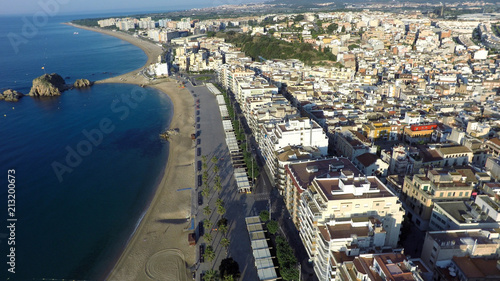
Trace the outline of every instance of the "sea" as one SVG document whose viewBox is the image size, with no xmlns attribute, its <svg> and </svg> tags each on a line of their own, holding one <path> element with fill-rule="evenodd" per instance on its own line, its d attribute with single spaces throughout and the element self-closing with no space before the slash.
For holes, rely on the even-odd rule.
<svg viewBox="0 0 500 281">
<path fill-rule="evenodd" d="M 171 102 L 166 95 L 154 89 L 124 84 L 97 84 L 90 88 L 67 90 L 57 97 L 41 98 L 24 97 L 18 102 L 0 101 L 0 257 L 0 280 L 103 280 L 113 267 L 143 216 L 162 177 L 168 155 L 168 143 L 159 140 L 159 134 L 169 126 L 173 110 Z M 45 73 L 58 73 L 70 84 L 80 77 L 94 81 L 122 74 L 141 67 L 147 60 L 145 53 L 139 48 L 117 38 L 60 24 L 74 19 L 100 17 L 101 15 L 38 15 L 0 16 L 0 91 L 10 88 L 28 94 L 33 79 Z"/>
</svg>

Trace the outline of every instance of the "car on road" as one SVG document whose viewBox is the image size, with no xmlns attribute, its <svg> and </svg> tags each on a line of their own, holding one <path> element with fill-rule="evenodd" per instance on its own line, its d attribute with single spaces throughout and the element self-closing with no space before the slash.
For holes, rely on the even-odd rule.
<svg viewBox="0 0 500 281">
<path fill-rule="evenodd" d="M 201 144 L 201 140 L 199 137 L 197 140 L 197 145 L 200 145 Z"/>
<path fill-rule="evenodd" d="M 202 184 L 202 175 L 200 175 L 202 174 L 198 175 L 198 186 L 201 186 Z"/>
<path fill-rule="evenodd" d="M 193 91 L 190 92 L 194 93 L 194 89 Z"/>
<path fill-rule="evenodd" d="M 198 225 L 199 238 L 200 237 L 204 235 L 204 226 L 202 221 L 200 221 Z M 200 245 L 200 251 L 202 250 L 201 246 L 203 245 Z"/>
<path fill-rule="evenodd" d="M 197 149 L 197 156 L 201 156 L 201 149 L 199 146 Z"/>
<path fill-rule="evenodd" d="M 205 249 L 204 244 L 201 244 L 199 247 L 200 259 L 200 263 L 203 263 L 204 261 L 204 251 Z"/>
<path fill-rule="evenodd" d="M 200 124 L 197 124 L 197 129 L 201 128 L 200 127 Z"/>
<path fill-rule="evenodd" d="M 200 207 L 203 203 L 203 197 L 201 193 L 202 192 L 198 192 L 198 205 L 200 205 Z"/>
<path fill-rule="evenodd" d="M 196 115 L 200 115 L 200 111 L 198 109 Z"/>
<path fill-rule="evenodd" d="M 201 171 L 202 167 L 202 161 L 198 161 L 197 164 L 198 171 Z"/>
<path fill-rule="evenodd" d="M 200 117 L 198 115 L 197 120 L 197 122 L 200 122 Z"/>
</svg>

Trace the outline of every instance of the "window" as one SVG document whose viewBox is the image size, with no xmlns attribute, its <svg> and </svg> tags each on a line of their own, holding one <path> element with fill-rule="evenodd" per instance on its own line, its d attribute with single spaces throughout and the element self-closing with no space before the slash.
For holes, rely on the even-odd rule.
<svg viewBox="0 0 500 281">
<path fill-rule="evenodd" d="M 459 192 L 459 197 L 462 197 L 463 193 L 464 192 Z"/>
<path fill-rule="evenodd" d="M 444 193 L 442 192 L 440 192 L 439 197 L 443 197 L 444 195 Z"/>
<path fill-rule="evenodd" d="M 359 208 L 360 206 L 360 204 L 356 204 L 355 207 L 355 208 Z"/>
<path fill-rule="evenodd" d="M 448 193 L 448 197 L 451 197 L 451 194 L 453 193 L 449 192 Z"/>
</svg>

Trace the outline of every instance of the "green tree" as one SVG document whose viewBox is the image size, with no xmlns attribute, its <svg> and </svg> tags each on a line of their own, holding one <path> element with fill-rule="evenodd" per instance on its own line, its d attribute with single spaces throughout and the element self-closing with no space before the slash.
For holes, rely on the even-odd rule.
<svg viewBox="0 0 500 281">
<path fill-rule="evenodd" d="M 214 260 L 216 255 L 212 246 L 208 246 L 205 251 L 204 255 L 205 261 L 206 259 L 209 263 L 210 262 Z"/>
<path fill-rule="evenodd" d="M 267 228 L 270 233 L 274 235 L 278 230 L 279 226 L 278 222 L 274 220 L 272 220 L 267 223 Z"/>
<path fill-rule="evenodd" d="M 215 156 L 214 155 L 211 159 L 212 163 L 216 164 L 218 162 L 218 158 Z"/>
<path fill-rule="evenodd" d="M 235 281 L 236 279 L 231 275 L 227 275 L 223 277 L 223 281 Z"/>
<path fill-rule="evenodd" d="M 220 193 L 221 189 L 222 191 L 222 186 L 220 182 L 216 182 L 215 185 L 215 189 L 218 190 L 216 191 Z"/>
<path fill-rule="evenodd" d="M 209 243 L 213 240 L 213 237 L 211 233 L 208 232 L 203 235 L 203 236 L 206 242 Z"/>
<path fill-rule="evenodd" d="M 211 206 L 206 206 L 203 210 L 203 212 L 207 217 L 211 215 L 212 211 L 213 210 L 209 207 Z"/>
<path fill-rule="evenodd" d="M 207 164 L 208 163 L 204 162 L 202 164 L 202 169 L 205 171 L 207 168 Z"/>
<path fill-rule="evenodd" d="M 219 167 L 216 165 L 214 165 L 213 171 L 215 172 L 213 173 L 218 173 L 219 171 Z"/>
<path fill-rule="evenodd" d="M 295 15 L 294 21 L 297 22 L 304 20 L 304 15 L 300 14 L 296 16 Z"/>
<path fill-rule="evenodd" d="M 359 45 L 355 44 L 350 44 L 348 47 L 349 50 L 351 50 L 361 47 Z"/>
<path fill-rule="evenodd" d="M 217 206 L 223 206 L 224 204 L 223 200 L 221 198 L 217 198 L 216 203 Z"/>
<path fill-rule="evenodd" d="M 227 279 L 229 280 L 237 280 L 240 276 L 240 272 L 238 263 L 232 258 L 230 257 L 222 260 L 219 267 L 220 274 L 222 278 L 227 278 L 225 277 L 230 276 L 234 278 L 232 279 Z M 227 280 L 226 279 L 222 279 L 225 280 Z"/>
<path fill-rule="evenodd" d="M 266 210 L 264 210 L 260 212 L 259 216 L 262 222 L 267 222 L 269 219 L 269 212 Z"/>
<path fill-rule="evenodd" d="M 228 231 L 228 226 L 224 224 L 223 224 L 219 226 L 218 229 L 220 231 L 224 234 L 222 235 L 226 235 Z"/>
<path fill-rule="evenodd" d="M 345 25 L 343 25 L 341 31 L 343 33 L 347 32 L 346 31 Z"/>
<path fill-rule="evenodd" d="M 209 219 L 205 219 L 203 222 L 204 227 L 208 229 L 210 229 L 212 227 L 212 223 Z"/>
<path fill-rule="evenodd" d="M 298 280 L 299 276 L 298 268 L 296 268 L 297 260 L 293 253 L 293 251 L 290 246 L 288 242 L 281 236 L 277 236 L 275 240 L 276 244 L 276 250 L 278 262 L 280 266 L 280 271 L 281 275 L 284 280 Z"/>
<path fill-rule="evenodd" d="M 227 250 L 227 248 L 228 248 L 230 244 L 230 240 L 229 239 L 224 237 L 225 238 L 222 238 L 220 242 L 223 247 Z"/>
<path fill-rule="evenodd" d="M 207 186 L 203 188 L 202 191 L 202 196 L 204 197 L 208 197 L 210 194 L 210 188 Z"/>
<path fill-rule="evenodd" d="M 206 155 L 202 155 L 202 162 L 205 163 L 207 162 L 207 156 Z"/>
<path fill-rule="evenodd" d="M 224 215 L 226 212 L 226 210 L 224 206 L 218 206 L 217 211 L 218 214 L 220 215 Z"/>
<path fill-rule="evenodd" d="M 337 31 L 338 29 L 338 25 L 337 23 L 333 23 L 331 24 L 327 27 L 328 34 L 329 33 L 333 33 Z"/>
<path fill-rule="evenodd" d="M 212 269 L 206 271 L 204 276 L 203 279 L 205 281 L 215 281 L 219 280 L 219 275 L 217 271 Z"/>
</svg>

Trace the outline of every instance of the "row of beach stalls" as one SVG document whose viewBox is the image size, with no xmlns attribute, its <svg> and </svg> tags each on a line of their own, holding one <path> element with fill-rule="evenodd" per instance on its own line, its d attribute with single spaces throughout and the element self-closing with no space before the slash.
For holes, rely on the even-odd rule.
<svg viewBox="0 0 500 281">
<path fill-rule="evenodd" d="M 237 155 L 241 153 L 236 137 L 232 123 L 230 119 L 224 97 L 218 89 L 211 83 L 207 83 L 206 85 L 209 90 L 215 95 L 219 108 L 222 120 L 222 123 L 225 134 L 225 140 L 231 156 Z M 241 193 L 251 193 L 251 187 L 248 179 L 248 175 L 246 169 L 242 168 L 237 168 L 233 170 L 238 190 Z"/>
<path fill-rule="evenodd" d="M 276 269 L 270 251 L 269 247 L 261 221 L 258 215 L 253 217 L 246 217 L 245 219 L 248 233 L 250 238 L 252 251 L 254 258 L 259 280 L 269 281 L 278 279 Z"/>
</svg>

